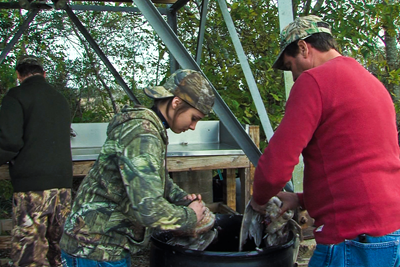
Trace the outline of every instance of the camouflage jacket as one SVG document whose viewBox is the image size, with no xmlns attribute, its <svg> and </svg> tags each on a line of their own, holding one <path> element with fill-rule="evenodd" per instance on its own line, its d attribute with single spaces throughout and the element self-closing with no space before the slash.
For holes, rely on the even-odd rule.
<svg viewBox="0 0 400 267">
<path fill-rule="evenodd" d="M 119 260 L 127 256 L 129 252 L 135 254 L 148 243 L 153 228 L 168 230 L 188 230 L 195 227 L 197 221 L 195 212 L 191 209 L 184 206 L 175 205 L 188 194 L 173 183 L 166 169 L 166 150 L 168 139 L 165 127 L 154 112 L 141 106 L 134 108 L 125 108 L 111 120 L 107 130 L 107 138 L 103 146 L 98 159 L 80 186 L 78 191 L 70 214 L 66 222 L 62 239 L 60 243 L 62 249 L 71 255 L 101 261 L 112 261 Z"/>
</svg>

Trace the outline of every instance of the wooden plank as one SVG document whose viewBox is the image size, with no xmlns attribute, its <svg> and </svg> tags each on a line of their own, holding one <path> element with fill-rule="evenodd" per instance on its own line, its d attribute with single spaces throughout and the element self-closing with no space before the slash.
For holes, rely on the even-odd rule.
<svg viewBox="0 0 400 267">
<path fill-rule="evenodd" d="M 221 156 L 210 156 L 188 157 L 168 157 L 167 162 L 168 172 L 194 171 L 205 170 L 219 169 L 242 168 L 248 168 L 250 163 L 249 159 L 244 155 L 223 155 Z M 73 168 L 74 176 L 85 176 L 93 165 L 95 161 L 79 161 L 73 163 Z"/>
<path fill-rule="evenodd" d="M 243 213 L 245 208 L 253 193 L 253 185 L 254 179 L 255 167 L 250 161 L 249 163 L 249 167 L 244 169 L 239 169 L 239 175 L 241 183 L 241 196 L 240 213 Z M 258 137 L 260 136 L 259 131 L 259 126 L 255 126 L 251 125 L 250 127 L 249 125 L 249 135 L 257 147 L 259 147 L 260 138 Z"/>
<path fill-rule="evenodd" d="M 0 168 L 0 180 L 6 179 L 10 179 L 9 172 L 8 164 L 3 164 L 5 165 L 1 165 Z"/>
<path fill-rule="evenodd" d="M 236 170 L 234 169 L 225 169 L 224 172 L 224 181 L 223 179 L 224 185 L 224 203 L 229 207 L 234 210 L 236 210 Z"/>
<path fill-rule="evenodd" d="M 199 170 L 222 169 L 241 168 L 245 168 L 249 166 L 249 162 L 248 158 L 244 155 L 225 155 L 221 156 L 213 156 L 191 157 L 167 157 L 167 162 L 168 172 L 191 171 Z"/>
<path fill-rule="evenodd" d="M 211 156 L 189 157 L 168 157 L 167 162 L 168 170 L 171 172 L 187 171 L 206 170 L 218 169 L 241 168 L 247 168 L 250 162 L 245 155 L 223 155 L 219 156 Z M 74 161 L 73 164 L 73 172 L 74 176 L 85 176 L 89 171 L 95 162 L 96 161 Z M 0 179 L 10 179 L 8 169 L 8 165 L 0 165 Z"/>
<path fill-rule="evenodd" d="M 211 156 L 189 157 L 168 157 L 167 160 L 168 171 L 171 172 L 200 171 L 218 169 L 230 169 L 228 177 L 229 180 L 227 184 L 229 187 L 225 192 L 228 202 L 228 206 L 236 210 L 236 184 L 235 169 L 249 168 L 250 162 L 246 155 L 223 155 L 221 156 Z M 90 170 L 95 162 L 96 161 L 78 161 L 73 163 L 73 171 L 74 177 L 84 177 Z M 8 166 L 4 165 L 0 167 L 0 179 L 9 179 Z M 245 178 L 246 183 L 249 178 Z"/>
<path fill-rule="evenodd" d="M 250 162 L 250 167 L 247 171 L 250 173 L 245 177 L 249 179 L 247 179 L 246 183 L 248 190 L 246 190 L 245 194 L 245 198 L 249 200 L 253 193 L 253 186 L 255 170 L 255 166 Z M 255 126 L 251 125 L 250 127 L 249 125 L 249 135 L 257 147 L 259 148 L 260 138 L 259 126 Z"/>
<path fill-rule="evenodd" d="M 0 234 L 7 234 L 6 231 L 11 231 L 13 227 L 12 220 L 13 219 L 1 219 L 0 222 Z M 11 247 L 11 236 L 9 235 L 1 235 L 0 238 L 0 249 L 10 249 Z M 6 262 L 10 260 L 8 259 L 0 259 Z"/>
<path fill-rule="evenodd" d="M 173 180 L 180 188 L 184 190 L 188 193 L 201 194 L 202 200 L 206 203 L 213 203 L 213 195 L 212 170 L 202 170 L 204 171 L 180 172 L 175 172 L 171 174 Z"/>
<path fill-rule="evenodd" d="M 0 236 L 0 249 L 11 249 L 11 236 Z"/>
<path fill-rule="evenodd" d="M 13 227 L 12 220 L 13 219 L 0 219 L 0 234 L 4 232 L 5 231 L 11 231 Z"/>
<path fill-rule="evenodd" d="M 92 167 L 94 165 L 95 161 L 75 161 L 77 162 L 73 162 L 73 174 L 75 177 L 86 176 Z"/>
</svg>

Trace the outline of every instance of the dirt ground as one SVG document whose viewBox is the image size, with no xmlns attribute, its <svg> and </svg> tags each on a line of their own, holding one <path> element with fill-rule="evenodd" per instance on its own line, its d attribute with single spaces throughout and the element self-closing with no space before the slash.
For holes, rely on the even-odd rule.
<svg viewBox="0 0 400 267">
<path fill-rule="evenodd" d="M 131 258 L 132 262 L 131 263 L 131 267 L 149 267 L 150 265 L 150 250 L 148 249 L 141 252 L 135 256 Z"/>
</svg>

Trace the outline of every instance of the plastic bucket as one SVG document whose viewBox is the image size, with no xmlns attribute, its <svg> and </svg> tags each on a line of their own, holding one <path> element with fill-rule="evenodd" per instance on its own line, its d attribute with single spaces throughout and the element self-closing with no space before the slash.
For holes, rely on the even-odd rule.
<svg viewBox="0 0 400 267">
<path fill-rule="evenodd" d="M 216 214 L 216 222 L 214 227 L 218 230 L 218 240 L 212 244 L 204 251 L 198 251 L 170 245 L 164 243 L 171 237 L 166 234 L 153 235 L 150 253 L 150 267 L 235 267 L 239 266 L 252 267 L 290 267 L 294 266 L 294 261 L 293 257 L 295 248 L 295 236 L 291 233 L 286 243 L 282 245 L 274 247 L 264 248 L 256 251 L 254 245 L 246 246 L 242 252 L 238 252 L 239 244 L 240 229 L 243 215 Z"/>
</svg>

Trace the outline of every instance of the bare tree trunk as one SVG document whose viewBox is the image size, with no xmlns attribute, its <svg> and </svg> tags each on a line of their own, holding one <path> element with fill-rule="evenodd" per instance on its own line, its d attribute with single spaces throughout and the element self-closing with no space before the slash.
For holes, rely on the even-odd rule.
<svg viewBox="0 0 400 267">
<path fill-rule="evenodd" d="M 120 111 L 118 106 L 117 106 L 114 98 L 111 91 L 110 87 L 108 87 L 104 80 L 102 78 L 99 74 L 98 70 L 95 66 L 95 62 L 93 61 L 92 60 L 92 65 L 95 72 L 95 74 L 97 78 L 102 84 L 103 86 L 106 90 L 110 98 L 113 108 L 113 110 L 115 114 L 119 112 Z"/>
<path fill-rule="evenodd" d="M 89 57 L 91 64 L 97 78 L 103 86 L 107 92 L 111 101 L 114 113 L 115 114 L 119 112 L 120 111 L 116 103 L 111 91 L 110 87 L 108 87 L 100 75 L 95 65 L 95 62 Z M 88 56 L 91 54 L 91 53 L 84 40 L 82 40 L 80 36 L 76 31 L 75 27 L 73 27 L 74 30 L 76 35 L 79 39 L 85 50 Z"/>
<path fill-rule="evenodd" d="M 395 70 L 399 69 L 399 56 L 397 48 L 397 43 L 396 36 L 392 36 L 389 34 L 389 30 L 385 29 L 386 57 L 389 72 Z M 391 90 L 390 90 L 395 96 L 395 100 L 399 100 L 400 98 L 400 85 L 397 85 L 393 83 L 389 85 Z"/>
<path fill-rule="evenodd" d="M 383 21 L 384 37 L 385 44 L 386 58 L 388 69 L 388 77 L 390 76 L 389 73 L 396 70 L 400 67 L 399 60 L 399 54 L 397 46 L 397 34 L 396 28 L 394 24 L 394 17 L 387 17 Z M 395 102 L 398 102 L 400 99 L 400 85 L 393 83 L 388 83 L 387 88 L 391 94 Z M 394 2 L 393 0 L 389 0 L 386 4 L 384 1 L 384 5 L 385 4 L 393 6 Z M 400 113 L 397 116 L 397 124 L 400 125 Z"/>
<path fill-rule="evenodd" d="M 322 6 L 325 1 L 326 0 L 317 0 L 311 13 L 315 15 L 319 15 L 318 14 Z"/>
<path fill-rule="evenodd" d="M 309 15 L 311 8 L 311 0 L 307 0 L 305 5 L 304 14 L 302 15 Z"/>
</svg>

